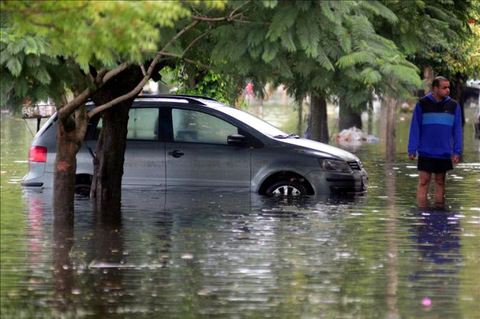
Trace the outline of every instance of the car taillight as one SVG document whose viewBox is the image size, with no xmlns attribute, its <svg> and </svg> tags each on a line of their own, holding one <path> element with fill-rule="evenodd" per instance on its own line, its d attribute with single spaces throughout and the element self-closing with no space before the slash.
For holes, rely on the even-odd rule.
<svg viewBox="0 0 480 319">
<path fill-rule="evenodd" d="M 37 146 L 33 146 L 30 148 L 29 155 L 29 159 L 28 157 L 29 162 L 46 162 L 47 152 L 47 148 L 45 147 Z"/>
</svg>

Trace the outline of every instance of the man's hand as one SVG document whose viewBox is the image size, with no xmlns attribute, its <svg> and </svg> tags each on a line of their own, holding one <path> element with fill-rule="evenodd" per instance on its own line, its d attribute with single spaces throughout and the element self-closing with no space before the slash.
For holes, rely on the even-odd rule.
<svg viewBox="0 0 480 319">
<path fill-rule="evenodd" d="M 408 157 L 410 160 L 414 160 L 416 157 L 416 155 L 414 154 L 408 154 Z"/>
<path fill-rule="evenodd" d="M 460 156 L 458 155 L 453 155 L 452 157 L 452 161 L 455 165 L 456 164 L 460 161 Z"/>
</svg>

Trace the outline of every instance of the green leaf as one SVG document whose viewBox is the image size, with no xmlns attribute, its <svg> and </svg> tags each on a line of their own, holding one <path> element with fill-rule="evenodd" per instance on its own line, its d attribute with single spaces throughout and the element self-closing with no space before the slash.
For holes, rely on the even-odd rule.
<svg viewBox="0 0 480 319">
<path fill-rule="evenodd" d="M 292 27 L 298 15 L 298 10 L 294 7 L 288 4 L 287 5 L 280 7 L 278 11 L 275 12 L 273 16 L 272 21 L 269 27 L 266 35 L 267 39 L 273 41 L 278 39 L 282 37 L 287 30 Z"/>
<path fill-rule="evenodd" d="M 41 67 L 39 68 L 38 68 L 35 74 L 36 78 L 40 83 L 44 84 L 48 84 L 51 82 L 51 78 L 49 74 L 45 68 Z"/>
<path fill-rule="evenodd" d="M 381 81 L 382 79 L 382 75 L 376 70 L 370 67 L 369 67 L 365 69 L 360 73 L 360 75 L 362 80 L 364 84 L 368 85 L 372 85 L 377 83 Z"/>
<path fill-rule="evenodd" d="M 291 32 L 286 32 L 282 35 L 281 39 L 281 43 L 284 48 L 288 51 L 291 52 L 295 52 L 297 48 L 296 47 L 293 36 Z"/>
<path fill-rule="evenodd" d="M 264 46 L 264 50 L 262 56 L 262 60 L 267 63 L 271 62 L 275 57 L 278 51 L 278 46 L 275 45 L 269 42 L 266 42 Z"/>
<path fill-rule="evenodd" d="M 321 67 L 327 70 L 332 71 L 335 69 L 334 66 L 327 55 L 325 53 L 322 47 L 320 45 L 317 50 L 318 54 L 317 58 L 315 60 L 319 63 Z"/>
<path fill-rule="evenodd" d="M 376 56 L 369 52 L 361 51 L 363 52 L 356 52 L 346 55 L 342 57 L 337 61 L 337 65 L 341 68 L 346 68 L 354 66 L 358 64 L 363 64 L 367 63 L 368 64 L 375 65 L 377 61 Z"/>
<path fill-rule="evenodd" d="M 19 76 L 22 70 L 22 65 L 18 57 L 13 57 L 15 56 L 11 57 L 6 61 L 6 66 L 9 71 L 15 76 Z"/>
<path fill-rule="evenodd" d="M 299 17 L 296 25 L 297 27 L 297 35 L 299 39 L 301 47 L 305 50 L 305 54 L 310 57 L 315 58 L 318 54 L 317 50 L 319 41 L 319 34 L 320 34 L 318 25 L 313 17 L 309 15 L 303 15 Z"/>
</svg>

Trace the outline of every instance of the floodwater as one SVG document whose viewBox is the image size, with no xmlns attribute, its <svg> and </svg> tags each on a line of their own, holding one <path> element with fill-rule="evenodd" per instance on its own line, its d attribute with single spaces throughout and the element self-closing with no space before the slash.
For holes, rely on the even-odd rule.
<svg viewBox="0 0 480 319">
<path fill-rule="evenodd" d="M 205 191 L 160 192 L 141 190 L 124 192 L 121 216 L 108 218 L 93 209 L 88 199 L 77 198 L 75 205 L 75 220 L 73 228 L 56 225 L 52 217 L 51 194 L 22 192 L 20 181 L 27 169 L 28 147 L 32 137 L 25 123 L 2 113 L 1 133 L 1 318 L 480 318 L 480 143 L 474 136 L 472 122 L 466 122 L 463 160 L 447 177 L 445 209 L 418 209 L 415 200 L 417 177 L 415 163 L 405 159 L 409 115 L 399 115 L 397 131 L 397 161 L 386 165 L 380 119 L 373 130 L 373 134 L 380 137 L 380 142 L 341 146 L 361 157 L 369 175 L 368 194 L 354 198 L 326 198 L 312 197 L 295 200 L 277 200 L 239 192 Z"/>
</svg>

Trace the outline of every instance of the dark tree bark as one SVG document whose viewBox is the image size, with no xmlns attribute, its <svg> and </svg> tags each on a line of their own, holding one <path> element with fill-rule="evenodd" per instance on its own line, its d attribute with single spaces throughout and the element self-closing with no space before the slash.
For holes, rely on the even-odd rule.
<svg viewBox="0 0 480 319">
<path fill-rule="evenodd" d="M 73 208 L 75 185 L 76 161 L 76 155 L 81 143 L 77 138 L 76 124 L 72 116 L 65 118 L 59 118 L 58 122 L 57 141 L 57 152 L 55 161 L 53 202 L 54 218 L 59 222 L 63 222 L 66 224 L 73 223 L 74 213 L 74 206 Z"/>
<path fill-rule="evenodd" d="M 302 100 L 298 100 L 300 101 L 297 101 L 298 109 L 298 113 L 297 130 L 297 134 L 301 136 L 302 135 L 303 119 L 303 104 Z"/>
<path fill-rule="evenodd" d="M 328 123 L 327 118 L 327 105 L 326 100 L 323 96 L 311 95 L 311 107 L 310 130 L 310 139 L 321 142 L 325 143 L 329 143 Z"/>
<path fill-rule="evenodd" d="M 96 148 L 96 154 L 94 160 L 94 174 L 92 182 L 91 197 L 94 198 L 96 205 L 102 210 L 116 211 L 120 212 L 122 179 L 123 173 L 124 156 L 126 145 L 128 113 L 133 102 L 133 98 L 120 103 L 115 106 L 105 110 L 102 116 L 103 122 L 102 130 Z M 131 66 L 119 74 L 105 85 L 94 95 L 93 99 L 96 105 L 101 105 L 110 101 L 117 97 L 127 94 L 137 86 L 143 76 L 138 66 Z"/>
<path fill-rule="evenodd" d="M 464 94 L 465 86 L 466 79 L 462 77 L 462 75 L 457 73 L 455 77 L 450 80 L 451 84 L 451 91 L 450 96 L 458 102 L 461 108 L 462 122 L 462 126 L 466 125 L 465 124 L 465 112 L 464 110 L 465 98 Z"/>
<path fill-rule="evenodd" d="M 355 127 L 361 130 L 362 128 L 362 123 L 361 114 L 356 111 L 349 105 L 345 102 L 345 99 L 340 98 L 339 122 L 339 131 L 350 128 Z"/>
</svg>

